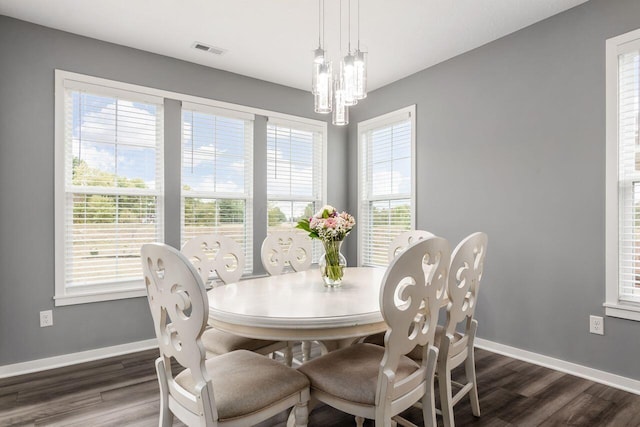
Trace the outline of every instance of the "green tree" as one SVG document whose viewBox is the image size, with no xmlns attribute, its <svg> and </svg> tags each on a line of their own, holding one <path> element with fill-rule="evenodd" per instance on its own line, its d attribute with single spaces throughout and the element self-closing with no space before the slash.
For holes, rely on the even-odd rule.
<svg viewBox="0 0 640 427">
<path fill-rule="evenodd" d="M 76 195 L 74 202 L 74 222 L 107 223 L 114 223 L 117 219 L 119 223 L 142 223 L 155 219 L 155 197 L 151 196 L 90 194 L 86 195 Z M 146 182 L 139 178 L 131 179 L 90 167 L 84 160 L 74 156 L 72 171 L 72 185 L 87 187 L 93 186 L 98 187 L 147 188 Z"/>
<path fill-rule="evenodd" d="M 287 221 L 286 215 L 282 212 L 280 208 L 276 206 L 268 206 L 268 226 L 276 226 L 283 223 Z"/>
<path fill-rule="evenodd" d="M 245 204 L 243 200 L 225 199 L 218 199 L 217 203 L 218 205 L 219 218 L 221 223 L 227 223 L 240 224 L 244 223 L 244 218 Z"/>
</svg>

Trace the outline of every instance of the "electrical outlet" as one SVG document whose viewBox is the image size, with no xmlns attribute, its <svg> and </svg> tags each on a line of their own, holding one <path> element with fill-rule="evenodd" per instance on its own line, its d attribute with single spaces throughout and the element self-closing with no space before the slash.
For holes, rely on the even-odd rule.
<svg viewBox="0 0 640 427">
<path fill-rule="evenodd" d="M 44 311 L 40 311 L 40 327 L 46 327 L 51 326 L 53 325 L 52 310 L 48 310 Z"/>
<path fill-rule="evenodd" d="M 604 335 L 604 322 L 603 317 L 591 315 L 589 319 L 590 319 L 590 333 L 602 335 Z"/>
</svg>

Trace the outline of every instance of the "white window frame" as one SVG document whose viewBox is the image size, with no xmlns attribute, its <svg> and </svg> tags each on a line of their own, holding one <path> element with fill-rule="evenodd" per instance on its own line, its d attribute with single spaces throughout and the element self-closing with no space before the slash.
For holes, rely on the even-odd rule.
<svg viewBox="0 0 640 427">
<path fill-rule="evenodd" d="M 357 127 L 358 147 L 358 218 L 365 218 L 366 203 L 373 200 L 394 200 L 392 196 L 367 199 L 365 193 L 367 187 L 364 176 L 363 170 L 366 153 L 363 144 L 363 134 L 372 129 L 381 128 L 385 126 L 408 118 L 411 122 L 411 193 L 408 198 L 404 195 L 394 198 L 401 199 L 410 198 L 410 211 L 411 215 L 410 224 L 411 229 L 415 229 L 416 215 L 416 110 L 416 104 L 364 121 L 358 123 Z M 368 265 L 364 262 L 364 232 L 358 232 L 358 266 Z"/>
<path fill-rule="evenodd" d="M 320 162 L 319 169 L 320 171 L 319 198 L 296 197 L 286 194 L 269 193 L 268 183 L 267 182 L 266 193 L 267 204 L 271 201 L 310 202 L 317 203 L 317 209 L 319 209 L 327 203 L 327 175 L 328 171 L 327 158 L 327 149 L 328 145 L 327 138 L 327 123 L 311 119 L 297 118 L 287 118 L 271 115 L 268 119 L 266 132 L 268 136 L 268 129 L 269 125 L 281 126 L 299 131 L 308 131 L 320 136 Z M 320 254 L 320 242 L 314 239 L 313 244 L 313 262 L 316 262 Z M 267 218 L 267 234 L 269 233 L 268 216 Z M 268 170 L 268 155 L 266 159 Z"/>
<path fill-rule="evenodd" d="M 606 268 L 605 277 L 606 289 L 604 306 L 606 315 L 621 318 L 640 321 L 640 304 L 620 299 L 620 247 L 621 243 L 620 229 L 623 225 L 620 216 L 623 194 L 621 187 L 625 181 L 619 181 L 618 159 L 619 155 L 619 130 L 618 99 L 619 91 L 618 82 L 619 74 L 618 59 L 619 55 L 629 52 L 640 50 L 640 29 L 606 40 L 606 179 L 605 238 Z"/>
<path fill-rule="evenodd" d="M 253 183 L 255 166 L 254 157 L 254 125 L 255 115 L 238 109 L 229 109 L 221 107 L 214 101 L 202 100 L 198 102 L 183 102 L 180 115 L 181 124 L 184 110 L 191 110 L 215 116 L 241 120 L 251 122 L 250 135 L 245 136 L 245 148 L 248 152 L 244 155 L 249 164 L 245 166 L 244 184 L 245 190 L 243 194 L 225 192 L 182 190 L 183 183 L 181 179 L 180 212 L 180 226 L 181 246 L 188 240 L 185 231 L 185 198 L 189 197 L 213 199 L 219 200 L 224 199 L 245 200 L 245 206 L 245 263 L 244 274 L 249 275 L 253 273 L 253 238 L 254 230 L 253 207 Z M 184 172 L 184 133 L 181 125 L 181 178 Z"/>
<path fill-rule="evenodd" d="M 70 88 L 82 90 L 83 86 L 90 90 L 97 90 L 106 96 L 123 97 L 131 96 L 139 100 L 147 100 L 163 105 L 162 92 L 149 88 L 55 69 L 55 122 L 54 127 L 55 137 L 55 171 L 54 175 L 55 203 L 54 209 L 55 215 L 54 226 L 55 240 L 55 305 L 60 306 L 145 296 L 146 291 L 142 277 L 138 280 L 82 286 L 66 287 L 65 264 L 67 249 L 65 245 L 66 221 L 65 217 L 67 194 L 65 178 L 67 157 L 65 130 L 65 89 Z M 158 201 L 156 211 L 160 226 L 156 237 L 157 241 L 164 241 L 164 170 L 159 172 L 161 179 L 161 186 L 154 191 Z M 161 157 L 160 164 L 164 165 L 164 142 L 162 133 L 157 151 Z"/>
<path fill-rule="evenodd" d="M 64 284 L 65 248 L 64 244 L 65 180 L 65 129 L 64 125 L 65 103 L 65 80 L 73 81 L 77 85 L 103 86 L 110 96 L 126 93 L 136 93 L 138 98 L 161 98 L 175 100 L 184 103 L 202 104 L 213 110 L 218 109 L 234 115 L 258 115 L 266 117 L 270 120 L 280 120 L 303 125 L 319 127 L 323 128 L 323 204 L 326 199 L 327 156 L 328 135 L 326 122 L 306 118 L 293 115 L 175 92 L 125 83 L 61 70 L 55 70 L 55 100 L 54 141 L 55 145 L 54 182 L 55 198 L 54 215 L 55 289 L 54 300 L 56 306 L 88 303 L 146 296 L 142 278 L 125 289 L 121 284 L 104 285 L 99 290 L 97 285 L 85 290 L 75 289 L 72 293 L 67 291 Z M 167 225 L 164 221 L 164 182 L 159 196 L 157 215 L 162 217 L 163 229 L 158 232 L 157 241 L 164 242 L 164 230 L 169 226 L 177 226 L 181 229 L 180 224 Z M 255 228 L 261 221 L 253 221 L 252 236 L 263 231 Z M 252 158 L 253 174 L 261 168 Z M 173 171 L 163 170 L 163 180 Z M 162 140 L 161 155 L 165 156 L 164 143 Z M 248 215 L 254 215 L 253 208 L 249 208 Z M 252 202 L 254 197 L 252 184 L 251 189 Z M 177 176 L 182 177 L 180 169 Z M 178 195 L 182 201 L 182 193 Z M 252 251 L 256 248 L 248 248 Z M 182 116 L 180 111 L 180 121 Z M 172 175 L 172 179 L 177 177 Z"/>
</svg>

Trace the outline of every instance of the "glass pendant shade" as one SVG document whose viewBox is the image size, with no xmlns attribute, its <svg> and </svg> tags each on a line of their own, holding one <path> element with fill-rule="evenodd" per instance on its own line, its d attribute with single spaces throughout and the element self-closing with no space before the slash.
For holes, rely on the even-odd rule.
<svg viewBox="0 0 640 427">
<path fill-rule="evenodd" d="M 355 56 L 351 54 L 347 54 L 341 63 L 341 77 L 343 81 L 343 86 L 345 102 L 345 106 L 352 106 L 357 104 L 356 91 L 355 70 L 356 72 L 355 61 Z"/>
<path fill-rule="evenodd" d="M 314 63 L 314 108 L 315 112 L 325 114 L 332 112 L 333 85 L 332 70 L 332 65 L 330 61 L 318 65 L 318 71 L 316 74 L 315 65 Z"/>
<path fill-rule="evenodd" d="M 316 64 L 320 64 L 324 62 L 325 62 L 325 50 L 320 47 L 318 47 L 314 52 L 314 63 Z"/>
<path fill-rule="evenodd" d="M 335 99 L 334 101 L 332 121 L 333 125 L 341 126 L 348 124 L 348 108 L 345 104 L 345 100 L 344 81 L 340 76 L 335 82 L 334 95 Z"/>
<path fill-rule="evenodd" d="M 326 65 L 327 61 L 325 61 L 326 52 L 320 47 L 314 51 L 314 60 L 312 66 L 312 92 L 314 95 L 318 93 L 318 81 L 320 77 L 321 73 L 324 73 L 327 69 L 322 67 Z"/>
<path fill-rule="evenodd" d="M 354 76 L 355 98 L 359 100 L 366 98 L 367 94 L 366 87 L 367 81 L 367 77 L 366 70 L 367 72 L 366 61 L 366 53 L 356 49 L 355 55 L 354 66 Z"/>
</svg>

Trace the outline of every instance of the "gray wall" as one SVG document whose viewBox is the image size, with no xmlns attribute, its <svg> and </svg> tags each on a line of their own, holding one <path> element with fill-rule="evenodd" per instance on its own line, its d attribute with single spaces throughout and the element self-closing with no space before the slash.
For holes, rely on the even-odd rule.
<svg viewBox="0 0 640 427">
<path fill-rule="evenodd" d="M 412 104 L 417 104 L 417 226 L 448 238 L 453 245 L 470 232 L 485 231 L 490 236 L 484 276 L 478 307 L 479 337 L 640 380 L 640 323 L 607 317 L 604 336 L 588 334 L 588 315 L 604 315 L 605 273 L 604 229 L 605 177 L 605 39 L 640 28 L 640 0 L 592 0 L 573 9 L 375 91 L 362 104 L 352 109 L 349 154 L 350 210 L 356 212 L 356 122 Z M 350 246 L 349 259 L 356 256 L 355 248 Z"/>
<path fill-rule="evenodd" d="M 356 122 L 417 103 L 418 166 L 417 226 L 448 238 L 454 244 L 470 232 L 482 230 L 489 234 L 489 249 L 478 309 L 479 337 L 640 380 L 639 355 L 640 323 L 606 317 L 604 337 L 588 334 L 588 314 L 604 315 L 604 195 L 605 121 L 604 56 L 606 39 L 640 27 L 640 2 L 636 0 L 592 0 L 583 5 L 378 90 L 352 110 L 347 143 L 345 131 L 330 126 L 330 203 L 357 213 L 356 180 Z M 154 337 L 146 302 L 143 298 L 55 308 L 53 328 L 38 328 L 38 311 L 53 307 L 53 68 L 57 68 L 314 118 L 311 97 L 304 92 L 0 17 L 0 273 L 0 365 Z M 347 259 L 356 260 L 355 234 L 347 240 Z M 342 192 L 340 183 L 346 179 L 348 192 Z"/>
<path fill-rule="evenodd" d="M 313 97 L 306 92 L 145 52 L 74 35 L 0 16 L 0 321 L 0 365 L 155 338 L 146 299 L 142 298 L 60 307 L 54 307 L 54 186 L 54 68 L 285 113 L 322 120 L 327 118 L 313 113 Z M 173 100 L 167 103 L 166 167 L 170 176 L 179 176 L 179 121 L 174 120 L 180 104 Z M 179 181 L 169 179 L 166 183 L 167 242 L 176 245 L 179 241 Z M 346 166 L 346 130 L 329 126 L 329 163 L 343 170 Z M 329 201 L 339 206 L 345 206 L 347 194 L 340 175 L 329 175 Z M 39 328 L 39 310 L 53 309 L 54 327 Z M 265 149 L 257 146 L 255 163 L 264 161 Z M 266 222 L 266 212 L 263 208 L 253 220 Z M 265 191 L 263 180 L 256 183 L 256 193 Z M 265 144 L 265 134 L 255 144 Z"/>
</svg>

